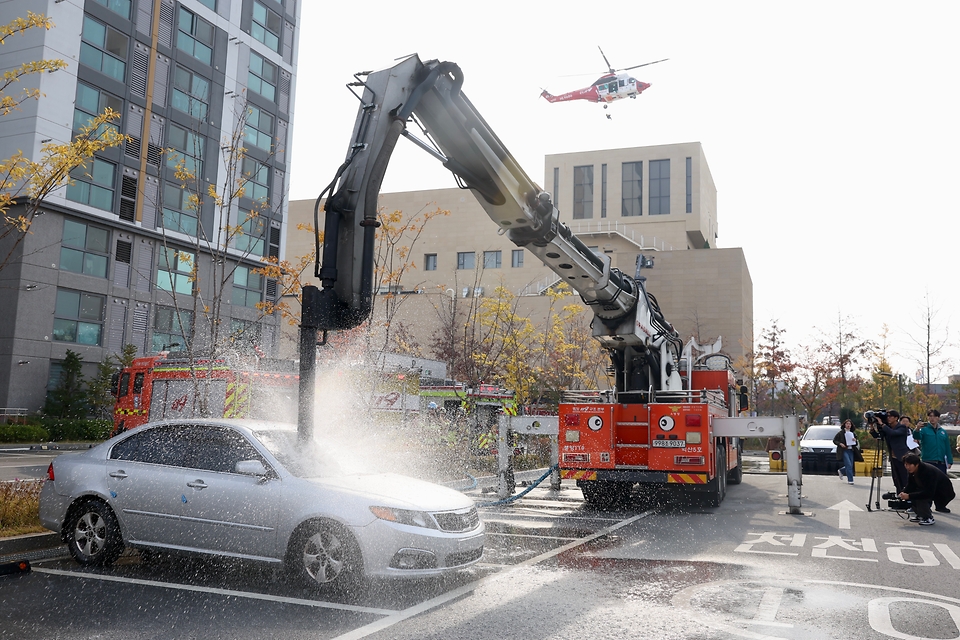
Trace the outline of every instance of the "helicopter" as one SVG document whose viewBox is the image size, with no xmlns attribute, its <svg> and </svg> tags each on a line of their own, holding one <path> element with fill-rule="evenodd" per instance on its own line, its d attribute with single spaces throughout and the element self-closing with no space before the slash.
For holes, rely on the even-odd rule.
<svg viewBox="0 0 960 640">
<path fill-rule="evenodd" d="M 610 103 L 617 100 L 627 98 L 635 99 L 638 95 L 651 86 L 651 84 L 637 80 L 626 71 L 654 64 L 668 60 L 664 59 L 633 66 L 618 70 L 613 68 L 600 47 L 598 47 L 609 71 L 598 79 L 588 87 L 559 95 L 555 96 L 544 89 L 540 95 L 551 103 L 578 100 L 585 100 L 602 103 L 605 110 Z M 607 119 L 612 117 L 607 113 Z"/>
</svg>

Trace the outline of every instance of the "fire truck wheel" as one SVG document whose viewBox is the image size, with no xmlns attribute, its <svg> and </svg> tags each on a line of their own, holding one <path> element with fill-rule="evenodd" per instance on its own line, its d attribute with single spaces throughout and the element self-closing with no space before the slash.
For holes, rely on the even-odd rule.
<svg viewBox="0 0 960 640">
<path fill-rule="evenodd" d="M 741 484 L 743 475 L 742 460 L 742 453 L 738 449 L 737 456 L 737 466 L 728 472 L 727 484 L 732 485 L 736 485 Z"/>
<path fill-rule="evenodd" d="M 706 495 L 706 504 L 710 507 L 719 507 L 722 502 L 725 495 L 726 483 L 727 476 L 726 469 L 726 449 L 723 447 L 717 447 L 717 470 L 716 477 L 710 483 L 710 490 Z"/>
<path fill-rule="evenodd" d="M 124 546 L 119 526 L 113 511 L 102 500 L 90 500 L 81 504 L 74 510 L 65 530 L 68 536 L 68 548 L 72 556 L 79 564 L 89 566 L 98 566 L 110 564 L 122 553 Z"/>
<path fill-rule="evenodd" d="M 362 572 L 362 559 L 359 547 L 351 535 L 339 524 L 328 521 L 316 521 L 302 524 L 291 538 L 287 556 L 289 568 L 305 583 L 312 587 L 325 591 L 344 592 L 349 591 L 358 585 Z"/>
</svg>

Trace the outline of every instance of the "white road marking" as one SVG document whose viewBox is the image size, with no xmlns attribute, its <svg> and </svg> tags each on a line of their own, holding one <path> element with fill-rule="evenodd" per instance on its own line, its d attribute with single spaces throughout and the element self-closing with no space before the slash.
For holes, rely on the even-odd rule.
<svg viewBox="0 0 960 640">
<path fill-rule="evenodd" d="M 305 606 L 320 608 L 336 609 L 360 613 L 388 616 L 398 613 L 394 610 L 367 607 L 298 598 L 293 598 L 241 591 L 154 581 L 72 571 L 67 571 L 33 566 L 31 571 L 38 573 L 112 582 L 203 593 Z"/>
<path fill-rule="evenodd" d="M 485 536 L 488 537 L 492 536 L 509 537 L 534 538 L 539 539 L 568 541 L 577 540 L 580 538 L 570 537 L 564 537 L 548 536 L 528 534 L 502 533 L 498 532 L 485 531 Z"/>
<path fill-rule="evenodd" d="M 508 577 L 523 568 L 537 564 L 576 547 L 601 537 L 654 513 L 649 510 L 607 527 L 592 534 L 512 566 L 509 570 L 485 577 L 410 608 L 395 613 L 335 638 L 332 640 L 358 640 L 388 628 L 404 620 L 425 612 L 470 593 L 482 585 L 491 583 Z"/>
<path fill-rule="evenodd" d="M 855 511 L 862 512 L 863 510 L 848 500 L 845 500 L 828 508 L 828 510 L 835 510 L 839 511 L 839 529 L 850 529 L 850 512 Z"/>
</svg>

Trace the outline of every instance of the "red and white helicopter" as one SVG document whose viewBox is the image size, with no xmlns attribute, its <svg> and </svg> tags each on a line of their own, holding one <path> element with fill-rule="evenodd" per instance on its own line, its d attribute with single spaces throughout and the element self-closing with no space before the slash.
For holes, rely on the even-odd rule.
<svg viewBox="0 0 960 640">
<path fill-rule="evenodd" d="M 608 108 L 608 104 L 614 101 L 628 97 L 634 99 L 652 85 L 636 79 L 626 72 L 638 68 L 669 60 L 664 59 L 633 66 L 618 70 L 612 67 L 600 47 L 598 47 L 609 69 L 608 73 L 602 76 L 588 87 L 556 96 L 543 89 L 541 96 L 551 103 L 578 100 L 584 100 L 602 103 L 604 108 Z M 606 118 L 610 118 L 609 113 Z"/>
</svg>

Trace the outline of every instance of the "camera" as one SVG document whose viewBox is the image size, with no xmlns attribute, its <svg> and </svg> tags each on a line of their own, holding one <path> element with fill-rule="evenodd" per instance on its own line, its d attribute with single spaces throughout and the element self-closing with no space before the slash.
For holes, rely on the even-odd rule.
<svg viewBox="0 0 960 640">
<path fill-rule="evenodd" d="M 896 511 L 906 511 L 912 506 L 910 502 L 902 500 L 897 499 L 893 500 L 887 500 L 888 509 Z"/>
<path fill-rule="evenodd" d="M 887 409 L 878 409 L 864 412 L 863 417 L 868 425 L 884 425 L 887 417 Z"/>
</svg>

